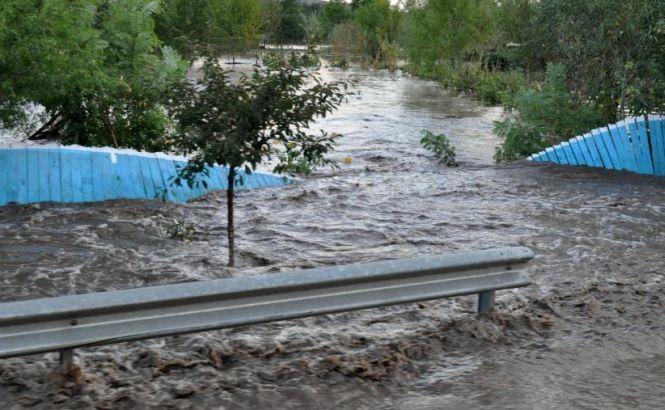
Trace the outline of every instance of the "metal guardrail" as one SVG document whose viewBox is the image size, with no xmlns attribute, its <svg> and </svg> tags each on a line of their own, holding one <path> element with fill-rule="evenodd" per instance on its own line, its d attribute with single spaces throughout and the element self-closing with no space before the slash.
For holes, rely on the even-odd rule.
<svg viewBox="0 0 665 410">
<path fill-rule="evenodd" d="M 495 290 L 527 286 L 531 280 L 519 269 L 534 256 L 528 248 L 515 247 L 420 258 L 350 265 L 240 278 L 188 283 L 4 303 L 0 304 L 0 358 L 56 351 L 60 351 L 62 362 L 71 362 L 73 348 L 115 343 L 211 330 L 339 312 L 479 293 L 478 311 L 482 312 L 492 308 Z"/>
</svg>

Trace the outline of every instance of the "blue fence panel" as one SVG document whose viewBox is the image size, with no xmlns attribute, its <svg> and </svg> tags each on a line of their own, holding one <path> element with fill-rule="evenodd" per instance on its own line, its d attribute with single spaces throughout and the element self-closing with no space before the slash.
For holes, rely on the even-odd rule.
<svg viewBox="0 0 665 410">
<path fill-rule="evenodd" d="M 49 158 L 48 154 L 48 150 L 44 149 L 37 149 L 37 156 L 38 160 L 37 164 L 38 168 L 37 176 L 38 180 L 37 185 L 37 191 L 38 201 L 43 202 L 50 201 L 50 189 L 49 185 L 50 175 L 52 171 L 50 168 Z"/>
<path fill-rule="evenodd" d="M 91 152 L 91 171 L 90 176 L 92 188 L 92 197 L 93 201 L 101 201 L 109 198 L 113 198 L 112 193 L 112 184 L 110 168 L 110 156 L 108 153 L 98 152 Z"/>
<path fill-rule="evenodd" d="M 185 202 L 190 199 L 194 197 L 193 190 L 188 186 L 188 181 L 181 179 L 179 186 L 176 182 L 176 179 L 179 177 L 181 170 L 185 167 L 187 163 L 183 161 L 176 161 L 172 161 L 174 170 L 175 171 L 174 178 L 170 183 L 168 187 L 175 196 L 178 202 Z"/>
<path fill-rule="evenodd" d="M 594 137 L 589 133 L 587 133 L 582 136 L 582 140 L 588 151 L 591 157 L 592 162 L 592 166 L 597 167 L 605 167 L 599 150 L 596 145 Z"/>
<path fill-rule="evenodd" d="M 592 138 L 600 155 L 602 161 L 605 168 L 611 169 L 615 169 L 613 162 L 606 145 L 604 141 L 603 135 L 597 132 L 597 130 L 592 130 L 591 132 Z"/>
<path fill-rule="evenodd" d="M 587 165 L 586 158 L 585 158 L 583 153 L 576 138 L 574 138 L 568 141 L 575 157 L 578 165 Z"/>
<path fill-rule="evenodd" d="M 554 152 L 557 157 L 560 164 L 567 165 L 572 165 L 568 160 L 567 156 L 564 151 L 563 147 L 560 145 L 558 145 L 554 147 Z"/>
<path fill-rule="evenodd" d="M 595 132 L 599 134 L 602 141 L 609 155 L 613 165 L 613 169 L 620 170 L 625 169 L 619 155 L 617 148 L 614 143 L 608 129 L 606 128 L 599 128 L 592 130 L 592 134 Z"/>
<path fill-rule="evenodd" d="M 578 136 L 572 139 L 572 143 L 582 159 L 585 166 L 593 166 L 593 160 L 585 143 L 582 136 Z"/>
<path fill-rule="evenodd" d="M 561 145 L 565 154 L 567 158 L 568 163 L 571 165 L 578 165 L 577 159 L 576 158 L 573 152 L 569 142 L 565 141 Z"/>
<path fill-rule="evenodd" d="M 662 119 L 649 119 L 649 128 L 651 140 L 652 155 L 655 175 L 660 176 L 665 176 L 665 121 Z"/>
<path fill-rule="evenodd" d="M 40 202 L 39 193 L 39 167 L 34 165 L 39 163 L 39 155 L 38 150 L 26 150 L 27 160 L 27 202 L 29 203 L 36 202 Z"/>
<path fill-rule="evenodd" d="M 179 187 L 175 183 L 175 179 L 177 178 L 178 174 L 174 164 L 173 160 L 160 157 L 161 156 L 156 156 L 158 165 L 160 170 L 162 174 L 162 178 L 165 184 L 165 190 L 166 194 L 165 199 L 166 201 L 175 202 L 179 202 L 175 192 Z"/>
<path fill-rule="evenodd" d="M 652 165 L 650 162 L 650 155 L 646 156 L 643 147 L 643 142 L 646 142 L 648 148 L 648 141 L 643 141 L 638 130 L 637 125 L 634 119 L 630 119 L 625 121 L 628 126 L 629 133 L 634 152 L 637 160 L 638 168 L 637 172 L 641 174 L 652 174 Z"/>
<path fill-rule="evenodd" d="M 49 201 L 62 202 L 61 171 L 60 149 L 48 149 L 47 152 L 49 174 L 48 175 Z"/>
<path fill-rule="evenodd" d="M 638 164 L 637 160 L 631 139 L 628 133 L 624 122 L 619 123 L 608 126 L 611 136 L 616 146 L 619 147 L 620 152 L 620 156 L 624 169 L 634 172 L 638 172 Z"/>
<path fill-rule="evenodd" d="M 74 202 L 73 175 L 74 169 L 73 156 L 68 154 L 66 150 L 59 149 L 60 159 L 60 168 L 61 172 L 60 176 L 61 194 L 61 202 Z"/>
<path fill-rule="evenodd" d="M 651 143 L 650 145 L 648 130 L 647 125 L 643 118 L 635 120 L 638 138 L 640 142 L 640 146 L 645 163 L 646 174 L 654 175 L 653 160 L 651 154 Z"/>
<path fill-rule="evenodd" d="M 198 184 L 190 188 L 186 183 L 181 186 L 173 184 L 177 175 L 176 164 L 187 163 L 180 160 L 162 155 L 142 153 L 130 153 L 123 151 L 55 147 L 51 148 L 14 148 L 0 149 L 0 206 L 14 202 L 22 204 L 41 201 L 72 202 L 101 201 L 111 199 L 163 199 L 180 203 L 208 192 L 227 188 L 228 169 L 224 167 L 207 167 L 208 176 L 202 175 L 197 176 Z M 246 174 L 244 169 L 238 169 L 235 189 L 250 189 L 271 186 L 286 186 L 289 181 L 270 175 L 259 173 Z M 237 184 L 242 177 L 245 185 Z M 546 161 L 546 156 L 543 152 L 541 159 Z"/>
<path fill-rule="evenodd" d="M 0 204 L 6 204 L 11 202 L 15 202 L 16 192 L 16 184 L 14 180 L 14 176 L 9 172 L 0 173 Z M 13 169 L 13 165 L 9 165 L 13 158 L 11 151 L 7 150 L 0 149 L 0 164 L 5 164 L 8 170 Z M 13 188 L 13 192 L 9 192 L 10 187 Z"/>
</svg>

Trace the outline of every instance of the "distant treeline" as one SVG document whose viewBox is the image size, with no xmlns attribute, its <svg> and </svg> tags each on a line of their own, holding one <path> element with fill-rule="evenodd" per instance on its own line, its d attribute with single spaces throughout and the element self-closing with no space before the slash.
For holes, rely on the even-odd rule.
<svg viewBox="0 0 665 410">
<path fill-rule="evenodd" d="M 199 56 L 235 56 L 266 44 L 331 44 L 333 58 L 341 63 L 353 56 L 361 56 L 374 67 L 395 69 L 401 61 L 410 73 L 438 81 L 449 89 L 473 93 L 485 102 L 503 104 L 511 113 L 495 129 L 505 142 L 497 154 L 497 160 L 517 159 L 601 124 L 612 123 L 626 115 L 665 112 L 665 0 L 405 0 L 394 5 L 388 0 L 302 2 L 295 0 L 70 0 L 3 0 L 0 4 L 0 126 L 24 127 L 27 121 L 21 107 L 35 103 L 47 109 L 42 127 L 30 130 L 34 138 L 60 137 L 71 142 L 99 144 L 110 141 L 120 145 L 159 136 L 168 125 L 161 114 L 159 99 L 172 80 L 181 75 L 185 66 Z"/>
<path fill-rule="evenodd" d="M 178 20 L 187 14 L 178 9 L 196 3 L 188 0 L 166 0 L 163 14 L 157 16 L 158 32 L 165 43 L 177 45 L 177 38 L 187 39 L 184 47 L 176 47 L 185 55 L 191 54 L 191 47 L 212 45 L 232 52 L 253 47 L 260 43 L 331 43 L 334 60 L 346 61 L 351 55 L 361 55 L 374 67 L 395 69 L 399 60 L 406 61 L 408 71 L 423 77 L 433 79 L 454 90 L 469 91 L 488 103 L 502 103 L 511 114 L 495 128 L 505 142 L 497 152 L 497 160 L 516 159 L 600 125 L 615 122 L 624 116 L 665 111 L 665 0 L 501 0 L 407 0 L 394 4 L 387 0 L 336 0 L 305 6 L 295 0 L 242 0 L 232 1 L 196 0 L 205 4 L 242 3 L 244 8 L 235 5 L 227 9 L 204 13 L 211 34 L 196 35 L 197 41 L 192 41 L 187 34 L 196 32 Z M 180 27 L 180 37 L 170 32 L 168 27 Z M 194 22 L 192 28 L 207 25 Z"/>
</svg>

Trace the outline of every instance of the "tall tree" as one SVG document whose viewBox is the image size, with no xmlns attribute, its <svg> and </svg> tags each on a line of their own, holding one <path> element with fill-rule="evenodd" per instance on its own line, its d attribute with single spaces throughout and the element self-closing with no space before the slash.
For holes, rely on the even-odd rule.
<svg viewBox="0 0 665 410">
<path fill-rule="evenodd" d="M 305 22 L 303 13 L 300 5 L 297 0 L 281 0 L 280 20 L 276 32 L 276 36 L 275 40 L 280 44 L 294 44 L 304 42 L 306 34 L 304 27 Z"/>
<path fill-rule="evenodd" d="M 421 63 L 433 63 L 438 61 L 459 62 L 465 54 L 484 42 L 489 18 L 484 14 L 487 10 L 483 0 L 430 0 L 426 2 L 409 2 L 405 31 L 405 47 L 412 62 Z"/>
<path fill-rule="evenodd" d="M 234 64 L 236 54 L 257 46 L 261 35 L 260 31 L 261 23 L 260 24 L 261 11 L 260 6 L 257 0 L 218 0 L 213 2 L 212 7 L 212 15 L 219 16 L 219 21 L 215 21 L 211 29 L 213 34 L 212 39 L 214 44 L 220 52 L 231 53 Z"/>
<path fill-rule="evenodd" d="M 345 22 L 350 19 L 351 15 L 349 6 L 344 0 L 331 0 L 325 4 L 319 14 L 319 18 L 321 29 L 321 35 L 323 40 L 329 40 L 333 30 L 336 26 Z"/>
<path fill-rule="evenodd" d="M 237 54 L 258 45 L 261 35 L 261 20 L 262 14 L 261 3 L 257 0 L 163 0 L 161 12 L 156 16 L 157 26 L 157 32 L 165 43 L 176 48 L 185 56 L 191 60 L 203 55 L 221 55 L 227 53 L 232 55 L 234 60 Z"/>
<path fill-rule="evenodd" d="M 602 112 L 607 122 L 612 122 L 621 115 L 624 108 L 633 113 L 644 113 L 665 110 L 665 0 L 592 0 L 581 2 L 573 0 L 553 0 L 537 3 L 535 16 L 529 23 L 530 35 L 522 48 L 535 63 L 552 62 L 564 64 L 569 72 L 569 84 L 574 92 L 587 98 Z"/>
<path fill-rule="evenodd" d="M 374 60 L 382 59 L 382 53 L 388 44 L 394 43 L 397 39 L 399 24 L 399 14 L 397 10 L 392 8 L 389 0 L 368 0 L 357 6 L 355 13 L 355 20 L 364 35 L 364 52 Z"/>
</svg>

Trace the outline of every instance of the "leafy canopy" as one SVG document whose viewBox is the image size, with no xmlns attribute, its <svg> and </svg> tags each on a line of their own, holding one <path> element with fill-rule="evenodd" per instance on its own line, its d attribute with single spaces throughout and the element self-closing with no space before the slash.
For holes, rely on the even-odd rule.
<svg viewBox="0 0 665 410">
<path fill-rule="evenodd" d="M 160 38 L 164 43 L 172 46 L 188 59 L 193 60 L 204 55 L 220 55 L 227 53 L 235 55 L 258 45 L 261 35 L 262 4 L 257 0 L 163 0 L 160 12 L 156 15 L 156 30 Z"/>
<path fill-rule="evenodd" d="M 177 78 L 184 74 L 184 66 L 176 53 L 168 47 L 161 47 L 153 29 L 153 16 L 159 5 L 157 1 L 141 0 L 73 0 L 69 1 L 47 0 L 28 2 L 21 0 L 4 0 L 0 6 L 0 125 L 13 129 L 28 121 L 23 108 L 29 104 L 44 106 L 46 123 L 33 134 L 33 138 L 59 138 L 64 142 L 85 145 L 109 145 L 150 148 L 160 139 L 168 125 L 166 116 L 159 103 L 164 90 Z M 26 124 L 34 130 L 39 124 Z"/>
</svg>

